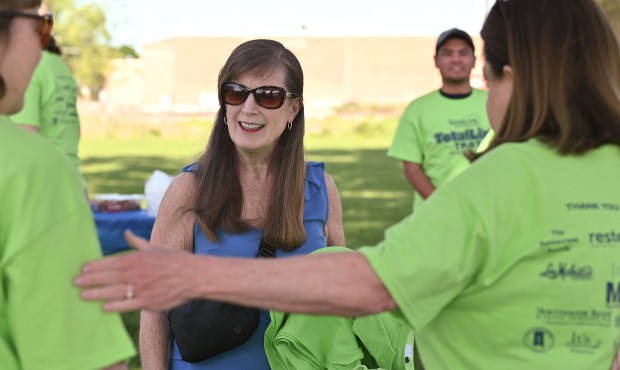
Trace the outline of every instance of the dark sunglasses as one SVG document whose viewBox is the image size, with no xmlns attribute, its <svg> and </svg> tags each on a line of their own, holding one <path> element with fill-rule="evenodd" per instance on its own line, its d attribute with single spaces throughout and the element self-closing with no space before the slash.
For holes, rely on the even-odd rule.
<svg viewBox="0 0 620 370">
<path fill-rule="evenodd" d="M 275 109 L 279 108 L 283 105 L 286 98 L 299 96 L 297 94 L 289 93 L 282 87 L 272 86 L 263 86 L 252 89 L 244 85 L 232 82 L 224 82 L 221 86 L 221 95 L 222 99 L 226 104 L 235 105 L 240 105 L 246 101 L 250 93 L 252 93 L 255 101 L 260 106 L 267 109 Z"/>
<path fill-rule="evenodd" d="M 42 48 L 46 47 L 50 40 L 53 27 L 53 17 L 50 13 L 43 15 L 39 15 L 10 10 L 0 11 L 0 17 L 7 17 L 11 18 L 16 17 L 22 17 L 34 19 L 38 21 L 37 31 L 38 31 Z"/>
</svg>

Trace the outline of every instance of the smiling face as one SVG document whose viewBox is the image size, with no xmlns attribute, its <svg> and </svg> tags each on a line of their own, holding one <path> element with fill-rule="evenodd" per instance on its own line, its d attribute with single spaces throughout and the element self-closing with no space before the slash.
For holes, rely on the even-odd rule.
<svg viewBox="0 0 620 370">
<path fill-rule="evenodd" d="M 0 43 L 0 74 L 4 80 L 6 90 L 5 94 L 0 101 L 0 114 L 13 114 L 18 112 L 22 109 L 24 94 L 33 73 L 41 57 L 40 39 L 37 29 L 38 23 L 36 20 L 24 17 L 14 17 L 10 26 L 10 35 L 4 35 L 7 39 Z M 29 9 L 22 11 L 25 13 L 37 14 L 37 9 Z"/>
<path fill-rule="evenodd" d="M 270 109 L 264 108 L 257 104 L 252 93 L 244 102 L 238 105 L 226 104 L 226 115 L 229 134 L 239 153 L 251 156 L 269 157 L 276 146 L 278 140 L 286 128 L 288 122 L 292 122 L 301 108 L 302 102 L 301 98 L 287 98 L 282 106 L 276 109 Z M 283 68 L 276 69 L 273 73 L 258 77 L 250 72 L 242 75 L 237 79 L 232 81 L 246 86 L 252 89 L 261 86 L 275 86 L 282 87 L 288 91 L 285 85 L 285 73 Z"/>
<path fill-rule="evenodd" d="M 471 71 L 475 65 L 475 57 L 472 48 L 463 40 L 459 38 L 453 38 L 446 41 L 441 47 L 435 57 L 435 63 L 440 72 L 444 84 L 458 84 L 468 82 L 470 77 Z"/>
</svg>

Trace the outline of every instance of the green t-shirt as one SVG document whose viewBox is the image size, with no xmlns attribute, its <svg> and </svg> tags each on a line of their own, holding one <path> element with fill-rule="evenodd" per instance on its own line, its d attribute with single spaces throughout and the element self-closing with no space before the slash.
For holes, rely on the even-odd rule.
<svg viewBox="0 0 620 370">
<path fill-rule="evenodd" d="M 425 173 L 435 188 L 439 188 L 466 168 L 469 163 L 462 153 L 467 150 L 476 150 L 487 133 L 490 127 L 486 111 L 487 92 L 482 90 L 473 89 L 472 94 L 465 98 L 455 99 L 445 97 L 437 90 L 421 97 L 411 102 L 402 115 L 391 145 L 388 151 L 388 156 L 399 160 L 417 163 L 421 165 Z M 414 210 L 422 203 L 423 199 L 419 194 L 415 193 L 414 198 Z"/>
<path fill-rule="evenodd" d="M 275 370 L 302 369 L 375 369 L 406 370 L 413 369 L 413 333 L 401 319 L 387 312 L 359 317 L 350 317 L 315 315 L 310 315 L 295 313 L 287 313 L 270 310 L 271 322 L 265 333 L 264 344 L 265 350 L 271 369 Z M 317 249 L 313 254 L 352 252 L 349 248 L 335 247 Z"/>
<path fill-rule="evenodd" d="M 85 261 L 99 258 L 101 253 L 93 218 L 73 168 L 64 156 L 43 138 L 32 134 L 11 123 L 8 117 L 0 116 L 0 226 L 0 368 L 10 370 L 98 369 L 135 356 L 135 349 L 118 314 L 103 313 L 100 303 L 80 300 L 79 291 L 72 283 Z"/>
<path fill-rule="evenodd" d="M 71 162 L 79 172 L 80 161 L 78 155 L 78 147 L 80 136 L 80 122 L 76 105 L 78 93 L 77 85 L 68 67 L 58 55 L 44 51 L 30 83 L 24 97 L 24 108 L 10 118 L 16 123 L 30 125 L 38 127 L 40 135 L 46 138 L 55 146 L 68 156 Z M 81 180 L 85 188 L 85 181 Z"/>
<path fill-rule="evenodd" d="M 562 156 L 538 140 L 531 140 L 524 143 L 504 143 L 474 163 L 469 168 L 439 190 L 412 215 L 387 231 L 385 239 L 378 247 L 361 249 L 397 303 L 401 313 L 414 330 L 422 359 L 427 370 L 444 369 L 608 369 L 620 343 L 620 152 L 619 146 L 607 145 L 581 156 Z"/>
</svg>

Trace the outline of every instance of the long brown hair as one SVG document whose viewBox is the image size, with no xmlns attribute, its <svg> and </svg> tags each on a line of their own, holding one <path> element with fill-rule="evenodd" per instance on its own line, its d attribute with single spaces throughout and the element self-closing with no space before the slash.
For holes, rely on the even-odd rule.
<svg viewBox="0 0 620 370">
<path fill-rule="evenodd" d="M 13 10 L 21 10 L 33 8 L 38 8 L 41 4 L 41 0 L 0 0 L 0 11 Z M 5 47 L 10 37 L 9 31 L 11 23 L 13 19 L 12 17 L 0 17 L 0 41 Z M 0 74 L 0 99 L 3 98 L 6 91 L 6 86 L 4 80 Z"/>
<path fill-rule="evenodd" d="M 481 34 L 485 43 L 484 50 L 486 60 L 494 76 L 501 78 L 503 66 L 510 65 L 513 70 L 513 93 L 501 127 L 496 134 L 487 151 L 505 142 L 520 142 L 536 137 L 556 148 L 561 154 L 581 154 L 605 144 L 620 144 L 620 55 L 619 44 L 605 15 L 593 0 L 572 0 L 568 3 L 564 0 L 497 0 L 485 21 Z"/>
<path fill-rule="evenodd" d="M 218 81 L 219 108 L 206 150 L 198 161 L 197 181 L 198 185 L 195 206 L 192 210 L 196 215 L 201 229 L 210 240 L 217 241 L 216 232 L 218 228 L 226 232 L 237 233 L 249 230 L 250 226 L 241 216 L 243 201 L 237 152 L 228 132 L 224 119 L 226 115 L 226 105 L 222 100 L 220 86 L 224 81 L 233 81 L 248 72 L 256 76 L 267 75 L 280 68 L 285 69 L 285 89 L 299 97 L 303 96 L 303 73 L 300 63 L 294 55 L 279 42 L 261 39 L 248 41 L 236 47 L 220 71 Z M 285 129 L 278 141 L 269 163 L 268 171 L 273 184 L 269 198 L 267 217 L 264 222 L 263 237 L 268 244 L 289 250 L 297 248 L 307 239 L 302 220 L 303 216 L 305 181 L 305 169 L 303 139 L 305 127 L 304 110 L 303 105 L 294 120 L 290 130 Z"/>
</svg>

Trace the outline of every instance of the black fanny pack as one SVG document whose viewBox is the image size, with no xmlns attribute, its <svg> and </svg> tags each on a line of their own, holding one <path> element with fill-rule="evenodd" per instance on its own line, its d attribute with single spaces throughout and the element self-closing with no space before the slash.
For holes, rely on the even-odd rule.
<svg viewBox="0 0 620 370">
<path fill-rule="evenodd" d="M 178 346 L 182 359 L 189 363 L 199 362 L 242 345 L 253 335 L 257 328 L 260 320 L 260 313 L 259 309 L 210 300 L 193 300 L 170 311 L 168 316 L 170 330 Z M 275 248 L 265 243 L 262 237 L 257 257 L 275 258 Z"/>
</svg>

